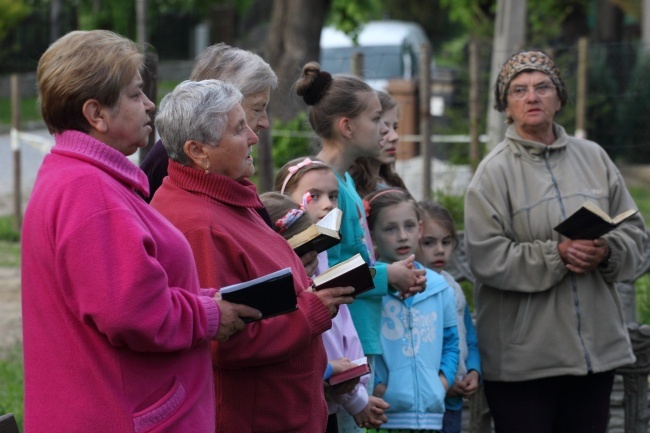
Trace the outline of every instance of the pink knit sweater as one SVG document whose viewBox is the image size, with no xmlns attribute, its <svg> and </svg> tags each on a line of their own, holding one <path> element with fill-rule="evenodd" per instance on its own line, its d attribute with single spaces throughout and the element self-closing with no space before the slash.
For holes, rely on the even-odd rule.
<svg viewBox="0 0 650 433">
<path fill-rule="evenodd" d="M 56 145 L 43 162 L 25 215 L 22 236 L 22 290 L 25 384 L 25 432 L 214 432 L 214 403 L 208 342 L 217 334 L 220 310 L 211 296 L 214 291 L 200 289 L 192 253 L 185 237 L 137 195 L 137 191 L 149 192 L 145 174 L 119 152 L 81 132 L 68 131 L 55 136 Z"/>
<path fill-rule="evenodd" d="M 202 285 L 218 287 L 249 280 L 286 267 L 292 268 L 299 309 L 294 312 L 248 324 L 245 330 L 234 335 L 226 343 L 213 343 L 213 357 L 217 412 L 217 433 L 276 432 L 323 432 L 326 424 L 327 409 L 323 394 L 323 376 L 326 365 L 326 355 L 320 334 L 332 326 L 328 311 L 318 297 L 305 291 L 309 284 L 303 265 L 284 238 L 267 226 L 254 209 L 262 207 L 254 185 L 247 180 L 241 183 L 215 174 L 206 175 L 201 171 L 170 161 L 168 176 L 156 193 L 151 203 L 186 235 L 194 252 Z"/>
</svg>

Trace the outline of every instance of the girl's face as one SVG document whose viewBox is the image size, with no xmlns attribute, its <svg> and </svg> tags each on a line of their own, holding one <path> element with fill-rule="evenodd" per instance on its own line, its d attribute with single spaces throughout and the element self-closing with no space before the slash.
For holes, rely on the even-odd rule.
<svg viewBox="0 0 650 433">
<path fill-rule="evenodd" d="M 380 155 L 377 159 L 383 164 L 393 164 L 396 160 L 397 144 L 398 146 L 399 137 L 397 133 L 398 123 L 398 107 L 396 106 L 383 112 L 381 119 L 388 129 L 388 133 L 382 137 L 382 146 Z"/>
<path fill-rule="evenodd" d="M 422 234 L 422 225 L 419 220 L 413 204 L 408 202 L 402 202 L 397 204 L 385 207 L 380 212 L 376 219 L 371 234 L 380 259 L 384 262 L 390 263 L 404 259 L 415 253 L 418 247 L 418 242 Z"/>
<path fill-rule="evenodd" d="M 338 198 L 339 192 L 337 179 L 333 171 L 327 167 L 323 169 L 315 169 L 305 172 L 298 182 L 295 189 L 291 192 L 290 196 L 296 203 L 301 203 L 303 197 L 306 192 L 310 193 L 312 198 L 306 209 L 309 214 L 317 221 L 320 221 L 329 211 L 338 206 Z"/>
<path fill-rule="evenodd" d="M 372 157 L 378 157 L 380 154 L 383 136 L 388 133 L 388 128 L 381 119 L 381 105 L 378 97 L 374 91 L 368 91 L 359 95 L 359 97 L 366 107 L 358 116 L 349 120 L 351 131 L 351 140 L 355 147 L 355 157 L 363 156 Z"/>
<path fill-rule="evenodd" d="M 426 214 L 423 220 L 423 231 L 418 250 L 416 253 L 416 260 L 425 266 L 439 273 L 447 264 L 450 258 L 454 248 L 454 240 L 451 235 L 450 231 L 445 228 Z"/>
</svg>

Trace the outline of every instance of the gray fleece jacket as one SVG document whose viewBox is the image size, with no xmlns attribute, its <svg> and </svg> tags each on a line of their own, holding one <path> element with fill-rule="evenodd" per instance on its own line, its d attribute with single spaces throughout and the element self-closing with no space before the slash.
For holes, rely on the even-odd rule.
<svg viewBox="0 0 650 433">
<path fill-rule="evenodd" d="M 551 146 L 522 139 L 511 125 L 504 139 L 480 164 L 468 188 L 465 201 L 465 239 L 471 269 L 476 278 L 475 292 L 477 315 L 477 330 L 484 379 L 499 381 L 520 381 L 562 375 L 584 375 L 590 372 L 604 372 L 635 361 L 625 325 L 620 300 L 613 282 L 630 280 L 642 258 L 642 247 L 646 231 L 642 216 L 637 214 L 606 235 L 611 252 L 609 263 L 592 272 L 579 275 L 567 271 L 556 248 L 562 237 L 552 229 L 589 199 L 611 215 L 636 207 L 617 168 L 598 144 L 568 136 L 561 126 L 553 125 L 557 139 Z"/>
</svg>

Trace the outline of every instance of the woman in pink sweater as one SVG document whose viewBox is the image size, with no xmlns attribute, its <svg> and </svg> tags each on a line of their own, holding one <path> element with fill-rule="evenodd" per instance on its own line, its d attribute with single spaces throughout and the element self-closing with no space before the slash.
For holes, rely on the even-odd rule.
<svg viewBox="0 0 650 433">
<path fill-rule="evenodd" d="M 352 302 L 352 287 L 325 289 L 314 293 L 309 290 L 310 283 L 301 261 L 283 237 L 266 225 L 256 210 L 262 207 L 255 185 L 247 179 L 255 173 L 250 150 L 258 139 L 246 122 L 245 112 L 241 106 L 242 94 L 233 86 L 216 80 L 184 81 L 162 100 L 155 123 L 170 157 L 167 176 L 150 203 L 184 233 L 194 252 L 201 284 L 219 287 L 250 280 L 287 267 L 292 269 L 298 307 L 296 311 L 250 323 L 227 341 L 214 343 L 212 354 L 217 411 L 217 429 L 219 433 L 324 432 L 327 413 L 322 384 L 327 361 L 321 334 L 331 327 L 331 317 L 335 315 L 340 304 Z"/>
<path fill-rule="evenodd" d="M 152 129 L 149 114 L 155 106 L 143 93 L 140 72 L 144 61 L 133 42 L 108 31 L 75 31 L 59 39 L 40 58 L 37 74 L 41 113 L 56 143 L 40 169 L 24 220 L 22 236 L 22 289 L 25 389 L 25 432 L 63 431 L 76 432 L 214 432 L 214 403 L 208 342 L 214 339 L 224 340 L 245 326 L 238 315 L 258 317 L 258 311 L 220 301 L 215 289 L 201 289 L 190 247 L 181 233 L 142 200 L 138 192 L 148 193 L 147 177 L 125 157 L 146 144 Z"/>
</svg>

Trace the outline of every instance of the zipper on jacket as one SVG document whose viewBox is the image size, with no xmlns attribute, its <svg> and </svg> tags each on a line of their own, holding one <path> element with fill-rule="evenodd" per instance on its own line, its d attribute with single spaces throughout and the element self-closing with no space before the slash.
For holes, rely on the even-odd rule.
<svg viewBox="0 0 650 433">
<path fill-rule="evenodd" d="M 572 285 L 572 292 L 574 300 L 574 305 L 577 317 L 577 331 L 583 350 L 583 352 L 587 366 L 588 372 L 592 372 L 591 360 L 582 336 L 581 329 L 581 313 L 580 304 L 577 292 L 577 282 L 575 274 L 570 273 L 570 277 Z M 562 217 L 564 219 L 566 218 L 566 214 L 562 198 L 556 178 L 551 168 L 549 160 L 550 150 L 547 146 L 545 152 L 545 159 L 546 167 L 551 177 L 560 206 Z"/>
<path fill-rule="evenodd" d="M 412 370 L 412 376 L 414 379 L 414 410 L 417 411 L 420 407 L 419 396 L 419 381 L 416 356 L 413 356 L 411 364 Z M 410 337 L 409 341 L 411 352 L 415 355 L 414 336 L 413 332 L 414 326 L 414 322 L 411 307 L 404 300 L 403 303 L 407 310 L 408 320 L 408 324 Z"/>
</svg>

